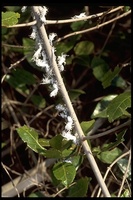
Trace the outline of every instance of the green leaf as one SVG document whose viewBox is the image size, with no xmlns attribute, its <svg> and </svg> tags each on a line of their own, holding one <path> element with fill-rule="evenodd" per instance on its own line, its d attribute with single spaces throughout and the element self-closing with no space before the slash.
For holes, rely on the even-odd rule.
<svg viewBox="0 0 133 200">
<path fill-rule="evenodd" d="M 69 158 L 69 159 L 75 167 L 76 169 L 77 170 L 82 163 L 83 161 L 83 156 L 79 155 L 74 156 L 70 157 Z"/>
<path fill-rule="evenodd" d="M 56 149 L 52 148 L 50 149 L 45 152 L 45 156 L 48 158 L 62 158 L 62 152 Z"/>
<path fill-rule="evenodd" d="M 73 49 L 74 46 L 77 40 L 79 40 L 80 36 L 81 35 L 76 35 L 74 36 L 73 36 L 70 38 L 62 42 L 60 42 L 56 44 L 55 43 L 56 53 L 57 55 L 61 55 L 63 53 L 67 53 L 72 49 Z M 67 60 L 67 57 L 66 58 Z"/>
<path fill-rule="evenodd" d="M 94 51 L 94 43 L 90 41 L 82 41 L 78 43 L 77 43 L 75 47 L 74 48 L 75 54 L 78 55 L 89 55 L 93 53 Z"/>
<path fill-rule="evenodd" d="M 45 197 L 45 195 L 43 195 L 39 190 L 38 192 L 32 193 L 29 195 L 27 196 L 30 198 L 34 198 Z"/>
<path fill-rule="evenodd" d="M 74 22 L 69 26 L 71 27 L 73 31 L 78 31 L 79 30 L 85 25 L 86 21 L 76 21 L 78 22 Z"/>
<path fill-rule="evenodd" d="M 117 95 L 110 95 L 103 97 L 100 101 L 100 103 L 99 101 L 95 108 L 91 116 L 91 118 L 99 118 L 97 117 L 106 118 L 107 116 L 107 111 L 106 113 L 107 110 L 106 109 L 109 104 Z"/>
<path fill-rule="evenodd" d="M 121 68 L 118 66 L 116 66 L 113 72 L 111 70 L 107 70 L 109 71 L 105 73 L 101 80 L 102 82 L 103 87 L 104 89 L 110 86 L 112 81 L 120 72 L 122 68 Z"/>
<path fill-rule="evenodd" d="M 91 178 L 85 177 L 86 178 L 82 178 L 75 182 L 77 183 L 75 184 L 74 185 L 70 187 L 68 195 L 68 197 L 86 197 L 89 183 L 90 183 Z"/>
<path fill-rule="evenodd" d="M 78 98 L 81 94 L 85 94 L 86 93 L 82 90 L 78 89 L 73 89 L 69 90 L 68 94 L 69 94 L 71 101 L 72 101 Z"/>
<path fill-rule="evenodd" d="M 12 71 L 12 74 L 11 75 L 7 75 L 5 80 L 14 88 L 21 94 L 23 95 L 24 94 L 29 94 L 29 90 L 26 85 L 26 84 L 28 85 L 32 85 L 37 82 L 36 81 L 36 80 L 34 76 L 29 72 L 23 69 L 19 68 L 15 69 L 17 70 Z"/>
<path fill-rule="evenodd" d="M 45 149 L 39 144 L 38 139 L 38 134 L 35 129 L 32 128 L 25 125 L 21 127 L 16 129 L 19 135 L 24 142 L 26 142 L 28 147 L 29 147 L 34 151 L 38 153 L 45 153 Z"/>
<path fill-rule="evenodd" d="M 60 162 L 56 163 L 53 167 L 53 173 L 57 180 L 60 180 L 64 186 L 68 187 L 73 181 L 75 177 L 76 173 L 76 169 L 75 168 L 72 164 L 68 163 L 65 163 Z"/>
<path fill-rule="evenodd" d="M 107 108 L 107 115 L 109 122 L 113 122 L 116 119 L 120 117 L 125 114 L 125 110 L 130 107 L 131 107 L 131 92 L 129 91 L 127 92 L 125 92 L 119 95 L 111 101 Z"/>
<path fill-rule="evenodd" d="M 42 71 L 40 67 L 39 69 L 38 66 L 36 66 L 35 62 L 32 61 L 32 58 L 34 53 L 35 45 L 35 41 L 32 39 L 28 38 L 24 38 L 22 39 L 23 43 L 23 49 L 24 47 L 23 51 L 24 55 L 25 55 L 28 62 L 31 66 L 38 69 Z"/>
<path fill-rule="evenodd" d="M 62 151 L 71 147 L 72 144 L 73 146 L 73 144 L 72 140 L 69 140 L 69 141 L 65 139 L 63 139 L 62 144 L 61 151 L 62 149 Z"/>
<path fill-rule="evenodd" d="M 130 195 L 130 191 L 128 189 L 124 189 L 124 191 L 122 195 L 119 197 L 124 197 L 122 198 L 127 197 L 132 197 Z"/>
<path fill-rule="evenodd" d="M 118 159 L 117 164 L 122 173 L 125 174 L 126 172 L 127 167 L 128 163 L 128 160 L 124 158 L 123 158 L 119 160 Z M 127 177 L 131 182 L 131 165 L 130 165 L 127 172 Z"/>
<path fill-rule="evenodd" d="M 127 84 L 125 80 L 120 76 L 116 76 L 112 81 L 111 85 L 117 87 L 118 87 L 124 90 L 127 88 Z"/>
<path fill-rule="evenodd" d="M 96 156 L 104 163 L 111 164 L 117 157 L 121 155 L 122 151 L 118 148 L 117 147 L 112 150 L 110 151 L 103 151 L 98 155 Z"/>
<path fill-rule="evenodd" d="M 5 12 L 2 12 L 2 26 L 10 26 L 14 25 L 18 23 L 18 18 L 20 18 L 20 14 L 18 13 L 17 13 L 10 11 L 6 11 L 8 12 L 3 13 Z"/>
<path fill-rule="evenodd" d="M 43 138 L 39 138 L 38 141 L 41 146 L 48 147 L 50 146 L 49 141 L 51 140 Z"/>
<path fill-rule="evenodd" d="M 107 63 L 102 59 L 98 57 L 94 57 L 92 60 L 91 65 L 93 72 L 93 74 L 97 80 L 102 81 L 102 79 L 105 73 L 108 71 L 109 67 Z"/>
<path fill-rule="evenodd" d="M 46 102 L 44 98 L 39 95 L 32 95 L 31 100 L 35 106 L 36 105 L 39 109 L 45 108 L 46 106 Z"/>
<path fill-rule="evenodd" d="M 52 148 L 53 147 L 54 149 L 61 150 L 62 148 L 62 143 L 63 137 L 61 135 L 58 135 L 54 136 L 51 140 L 50 138 L 50 142 L 49 142 Z"/>
<path fill-rule="evenodd" d="M 80 124 L 82 129 L 85 134 L 87 134 L 92 128 L 94 124 L 95 120 L 92 120 L 88 121 L 82 121 L 81 124 Z"/>
<path fill-rule="evenodd" d="M 106 151 L 112 149 L 116 147 L 120 144 L 125 140 L 124 137 L 124 136 L 126 132 L 126 130 L 124 130 L 120 132 L 116 137 L 116 141 L 114 142 L 110 142 L 109 144 L 103 145 L 103 148 L 102 146 L 101 151 Z"/>
<path fill-rule="evenodd" d="M 75 63 L 79 65 L 84 66 L 89 68 L 90 66 L 90 56 L 86 55 L 81 55 L 79 56 L 75 56 L 73 60 L 73 63 Z"/>
<path fill-rule="evenodd" d="M 64 149 L 62 152 L 62 158 L 66 158 L 70 156 L 73 152 L 73 150 L 69 149 Z"/>
</svg>

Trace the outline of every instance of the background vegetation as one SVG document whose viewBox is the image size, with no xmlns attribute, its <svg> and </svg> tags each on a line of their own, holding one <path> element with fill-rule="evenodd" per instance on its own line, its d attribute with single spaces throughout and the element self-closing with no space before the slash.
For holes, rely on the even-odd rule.
<svg viewBox="0 0 133 200">
<path fill-rule="evenodd" d="M 65 69 L 62 76 L 69 94 L 76 113 L 85 134 L 92 128 L 89 122 L 94 119 L 102 118 L 106 119 L 102 125 L 97 130 L 96 134 L 116 128 L 113 132 L 102 137 L 95 138 L 88 140 L 102 175 L 104 175 L 110 165 L 111 169 L 106 181 L 110 192 L 112 196 L 131 196 L 131 185 L 130 169 L 128 169 L 128 175 L 122 186 L 124 169 L 128 166 L 130 155 L 130 122 L 121 128 L 121 125 L 129 121 L 131 110 L 131 96 L 130 92 L 131 80 L 131 18 L 130 14 L 105 26 L 99 28 L 99 25 L 112 19 L 118 16 L 122 13 L 130 11 L 130 7 L 126 6 L 114 13 L 108 14 L 109 11 L 116 7 L 92 5 L 85 6 L 79 5 L 75 6 L 54 4 L 46 5 L 48 8 L 47 20 L 60 20 L 67 19 L 84 12 L 88 15 L 96 14 L 103 11 L 102 17 L 92 18 L 88 20 L 64 24 L 50 24 L 46 25 L 47 34 L 53 32 L 57 33 L 54 44 L 56 48 L 56 54 L 60 56 L 62 52 L 67 54 Z M 64 124 L 63 120 L 59 115 L 55 107 L 63 98 L 59 95 L 53 99 L 49 97 L 50 90 L 48 86 L 40 84 L 42 80 L 42 70 L 37 68 L 31 60 L 35 49 L 35 42 L 28 37 L 31 33 L 31 26 L 25 27 L 7 28 L 5 24 L 2 28 L 2 98 L 2 129 L 1 133 L 2 143 L 2 171 L 1 176 L 3 189 L 3 193 L 7 191 L 11 195 L 9 187 L 15 187 L 12 180 L 18 177 L 23 178 L 23 173 L 28 178 L 32 176 L 33 170 L 39 170 L 43 178 L 37 181 L 32 177 L 32 185 L 28 190 L 16 192 L 21 196 L 40 196 L 52 197 L 57 196 L 61 197 L 66 196 L 74 196 L 73 188 L 65 189 L 54 176 L 52 170 L 53 164 L 57 162 L 49 156 L 50 159 L 43 156 L 31 150 L 21 139 L 16 128 L 26 125 L 35 129 L 41 138 L 47 139 L 45 142 L 53 138 L 63 130 Z M 71 148 L 76 151 L 76 155 L 80 155 L 77 165 L 77 172 L 74 180 L 78 182 L 78 187 L 82 189 L 83 193 L 78 194 L 78 189 L 76 188 L 76 196 L 96 196 L 98 192 L 98 185 L 92 170 L 87 160 L 81 147 L 76 148 L 72 144 Z M 22 14 L 20 6 L 4 6 L 2 12 L 11 11 L 18 13 L 18 24 L 24 23 L 32 21 L 30 7 Z M 96 26 L 96 30 L 67 37 L 67 34 L 82 30 L 88 29 Z M 123 155 L 122 159 L 118 163 L 111 166 L 114 160 Z M 39 167 L 46 160 L 46 167 Z M 3 186 L 10 182 L 7 189 Z M 28 188 L 29 183 L 26 182 Z M 112 104 L 108 104 L 112 101 Z M 21 182 L 19 178 L 18 182 Z"/>
</svg>

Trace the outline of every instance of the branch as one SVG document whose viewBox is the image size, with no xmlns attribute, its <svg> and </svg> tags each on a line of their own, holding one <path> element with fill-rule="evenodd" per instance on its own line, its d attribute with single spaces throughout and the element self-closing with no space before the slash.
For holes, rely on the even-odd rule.
<svg viewBox="0 0 133 200">
<path fill-rule="evenodd" d="M 46 24 L 63 24 L 75 22 L 84 20 L 93 19 L 98 17 L 102 17 L 100 16 L 104 15 L 104 12 L 99 13 L 95 14 L 80 18 L 74 19 L 76 18 L 71 19 L 59 20 L 46 20 Z M 6 28 L 16 28 L 23 27 L 32 26 L 36 24 L 38 22 L 35 20 L 33 21 L 28 23 L 18 24 L 11 26 L 6 26 Z M 118 7 L 117 7 L 113 9 L 106 13 L 107 14 L 109 14 L 115 12 L 119 10 L 121 10 L 125 7 L 124 6 L 120 6 Z"/>
<path fill-rule="evenodd" d="M 49 59 L 51 66 L 52 67 L 59 85 L 60 89 L 60 91 L 63 97 L 67 107 L 74 121 L 75 128 L 81 141 L 84 136 L 84 134 L 82 130 L 79 122 L 74 110 L 66 89 L 64 83 L 60 74 L 60 72 L 56 62 L 54 58 L 56 58 L 55 57 L 48 39 L 45 27 L 40 20 L 38 7 L 37 6 L 33 6 L 32 8 L 33 14 L 37 22 L 37 24 L 38 32 L 42 40 L 43 45 Z M 106 185 L 101 174 L 99 169 L 93 156 L 90 148 L 87 141 L 83 141 L 82 144 L 84 151 L 89 161 L 93 171 L 101 188 L 103 193 L 105 197 L 111 197 Z"/>
</svg>

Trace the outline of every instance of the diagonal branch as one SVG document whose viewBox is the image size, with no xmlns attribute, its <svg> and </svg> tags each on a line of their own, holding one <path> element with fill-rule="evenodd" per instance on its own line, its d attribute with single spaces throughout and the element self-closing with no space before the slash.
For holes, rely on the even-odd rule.
<svg viewBox="0 0 133 200">
<path fill-rule="evenodd" d="M 48 39 L 44 24 L 42 24 L 41 20 L 40 22 L 39 11 L 37 6 L 33 6 L 32 8 L 33 14 L 37 22 L 38 33 L 40 36 L 42 40 L 44 48 L 49 59 L 51 67 L 52 67 L 59 85 L 61 94 L 62 94 L 63 98 L 70 113 L 74 121 L 74 125 L 77 132 L 81 141 L 84 136 L 84 134 L 81 128 L 80 124 L 76 115 L 69 97 L 59 70 L 59 69 L 55 60 L 55 57 Z M 101 174 L 96 162 L 91 152 L 91 150 L 89 146 L 87 141 L 83 141 L 82 144 L 84 151 L 88 159 L 94 173 L 100 186 L 105 197 L 111 197 L 106 185 Z"/>
</svg>

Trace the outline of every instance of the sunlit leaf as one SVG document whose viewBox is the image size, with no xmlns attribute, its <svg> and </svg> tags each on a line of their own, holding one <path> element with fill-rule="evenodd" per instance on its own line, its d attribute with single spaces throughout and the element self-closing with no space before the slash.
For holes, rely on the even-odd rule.
<svg viewBox="0 0 133 200">
<path fill-rule="evenodd" d="M 10 11 L 9 11 L 4 12 L 6 13 L 2 12 L 2 26 L 10 26 L 14 25 L 18 23 L 18 18 L 20 18 L 20 14 L 18 13 L 17 13 Z"/>
<path fill-rule="evenodd" d="M 124 189 L 123 187 L 124 191 L 121 195 L 120 197 L 124 198 L 127 197 L 132 197 L 130 195 L 130 191 L 128 189 Z"/>
<path fill-rule="evenodd" d="M 109 95 L 104 97 L 99 101 L 101 102 L 98 102 L 91 116 L 91 118 L 95 118 L 100 117 L 106 118 L 107 117 L 107 113 L 105 109 L 106 109 L 108 105 L 117 95 Z"/>
<path fill-rule="evenodd" d="M 29 147 L 34 151 L 38 153 L 45 153 L 45 149 L 39 144 L 38 139 L 38 134 L 35 129 L 32 128 L 25 125 L 16 129 L 19 135 L 24 142 L 26 142 L 28 147 Z"/>
<path fill-rule="evenodd" d="M 117 147 L 112 150 L 108 151 L 103 151 L 98 155 L 96 156 L 104 163 L 111 164 L 117 157 L 121 155 L 122 151 L 118 148 Z"/>
<path fill-rule="evenodd" d="M 53 173 L 57 180 L 60 180 L 64 186 L 68 186 L 72 183 L 74 179 L 76 174 L 76 170 L 74 166 L 73 165 L 69 163 L 67 163 L 63 162 L 65 163 L 59 162 L 55 164 L 53 168 Z"/>
<path fill-rule="evenodd" d="M 90 182 L 91 178 L 85 177 L 86 178 L 82 178 L 75 182 L 77 183 L 75 184 L 74 185 L 70 187 L 68 195 L 68 197 L 86 197 L 88 189 L 88 186 Z"/>
<path fill-rule="evenodd" d="M 109 122 L 113 122 L 116 119 L 120 117 L 125 114 L 125 110 L 130 107 L 131 107 L 131 92 L 129 91 L 127 92 L 125 92 L 119 95 L 111 101 L 107 108 L 107 115 Z"/>
<path fill-rule="evenodd" d="M 39 138 L 38 141 L 41 146 L 45 147 L 49 147 L 50 146 L 49 141 L 49 139 L 41 138 Z"/>
</svg>

